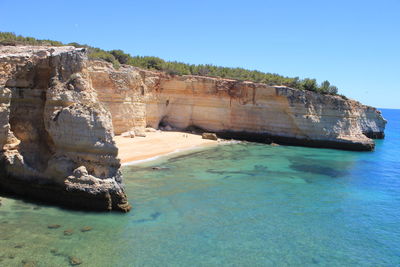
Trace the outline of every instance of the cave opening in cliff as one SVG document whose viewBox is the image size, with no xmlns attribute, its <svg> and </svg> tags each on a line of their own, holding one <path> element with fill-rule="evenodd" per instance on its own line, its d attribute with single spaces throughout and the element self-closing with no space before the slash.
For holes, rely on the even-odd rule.
<svg viewBox="0 0 400 267">
<path fill-rule="evenodd" d="M 13 86 L 9 88 L 12 92 L 10 107 L 10 114 L 9 121 L 11 130 L 15 136 L 20 142 L 18 149 L 19 153 L 23 156 L 25 164 L 39 171 L 44 171 L 47 167 L 47 163 L 52 153 L 52 142 L 45 128 L 44 119 L 44 112 L 46 100 L 46 93 L 52 73 L 48 60 L 41 60 L 36 65 L 28 64 L 17 71 L 10 81 Z"/>
</svg>

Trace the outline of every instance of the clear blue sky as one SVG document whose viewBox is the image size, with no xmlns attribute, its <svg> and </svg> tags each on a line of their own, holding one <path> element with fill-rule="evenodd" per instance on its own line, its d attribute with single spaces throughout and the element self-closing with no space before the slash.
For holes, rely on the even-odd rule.
<svg viewBox="0 0 400 267">
<path fill-rule="evenodd" d="M 321 1 L 295 0 L 271 1 L 267 0 L 227 1 L 210 0 L 194 1 L 155 0 L 127 1 L 72 1 L 32 1 L 0 0 L 0 31 L 10 31 L 21 35 L 58 40 L 64 42 L 79 42 L 106 49 L 121 49 L 133 55 L 153 55 L 166 59 L 198 64 L 207 63 L 224 66 L 241 67 L 292 76 L 317 78 L 318 81 L 328 80 L 339 87 L 340 92 L 363 103 L 383 108 L 400 108 L 400 0 L 349 0 Z"/>
</svg>

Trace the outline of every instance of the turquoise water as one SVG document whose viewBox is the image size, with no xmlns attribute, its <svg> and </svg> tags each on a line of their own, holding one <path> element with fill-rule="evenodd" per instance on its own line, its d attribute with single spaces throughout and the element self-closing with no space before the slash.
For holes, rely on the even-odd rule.
<svg viewBox="0 0 400 267">
<path fill-rule="evenodd" d="M 83 262 L 80 266 L 306 266 L 314 265 L 329 266 L 400 266 L 400 110 L 383 110 L 384 117 L 389 121 L 385 140 L 378 140 L 375 152 L 356 152 L 283 146 L 274 146 L 246 143 L 226 145 L 135 166 L 128 166 L 123 169 L 127 192 L 135 208 L 128 214 L 109 213 L 105 214 L 69 211 L 3 198 L 0 210 L 0 266 L 20 266 L 23 262 L 35 262 L 37 266 L 69 266 L 69 257 L 74 256 Z M 48 224 L 61 224 L 59 229 L 48 229 Z M 83 226 L 91 226 L 93 230 L 86 232 L 79 231 Z M 72 229 L 74 234 L 65 236 L 62 231 Z M 161 170 L 153 170 L 152 166 L 160 166 Z"/>
</svg>

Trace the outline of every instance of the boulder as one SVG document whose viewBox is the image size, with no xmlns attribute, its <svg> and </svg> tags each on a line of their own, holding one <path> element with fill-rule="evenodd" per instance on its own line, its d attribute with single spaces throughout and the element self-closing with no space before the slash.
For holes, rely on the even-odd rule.
<svg viewBox="0 0 400 267">
<path fill-rule="evenodd" d="M 64 230 L 64 235 L 67 236 L 71 236 L 72 235 L 74 231 L 71 229 L 66 229 L 68 230 Z"/>
<path fill-rule="evenodd" d="M 130 138 L 134 138 L 135 136 L 135 132 L 133 131 L 127 131 L 129 132 L 124 132 L 120 135 L 123 137 Z"/>
<path fill-rule="evenodd" d="M 82 228 L 81 227 L 81 232 L 87 232 L 92 230 L 93 228 L 90 226 L 86 226 Z"/>
<path fill-rule="evenodd" d="M 218 139 L 217 135 L 214 133 L 203 133 L 202 135 L 202 139 L 206 139 L 213 140 L 217 141 Z"/>
<path fill-rule="evenodd" d="M 137 128 L 139 129 L 135 129 L 134 132 L 135 136 L 140 137 L 146 137 L 145 130 L 143 129 Z"/>
<path fill-rule="evenodd" d="M 69 262 L 71 266 L 74 266 L 82 264 L 82 260 L 79 259 L 79 258 L 72 256 L 69 257 Z"/>
<path fill-rule="evenodd" d="M 145 127 L 145 132 L 157 132 L 157 130 L 153 128 L 149 127 L 147 127 L 146 129 Z"/>
</svg>

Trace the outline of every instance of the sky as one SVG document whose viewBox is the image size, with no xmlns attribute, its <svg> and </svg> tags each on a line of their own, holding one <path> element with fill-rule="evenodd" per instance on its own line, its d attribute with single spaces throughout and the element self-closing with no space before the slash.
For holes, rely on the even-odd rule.
<svg viewBox="0 0 400 267">
<path fill-rule="evenodd" d="M 260 1 L 256 0 L 226 1 L 211 0 L 193 1 L 185 0 L 97 1 L 15 0 L 0 0 L 0 31 L 8 31 L 25 36 L 69 42 L 76 42 L 101 48 L 106 50 L 121 49 L 132 55 L 157 56 L 167 60 L 174 60 L 194 64 L 210 64 L 231 67 L 240 67 L 281 74 L 287 76 L 305 78 L 315 78 L 320 82 L 328 80 L 339 88 L 339 93 L 367 104 L 382 108 L 400 108 L 400 90 L 398 81 L 400 77 L 400 0 L 346 0 L 324 1 L 302 0 Z"/>
</svg>

